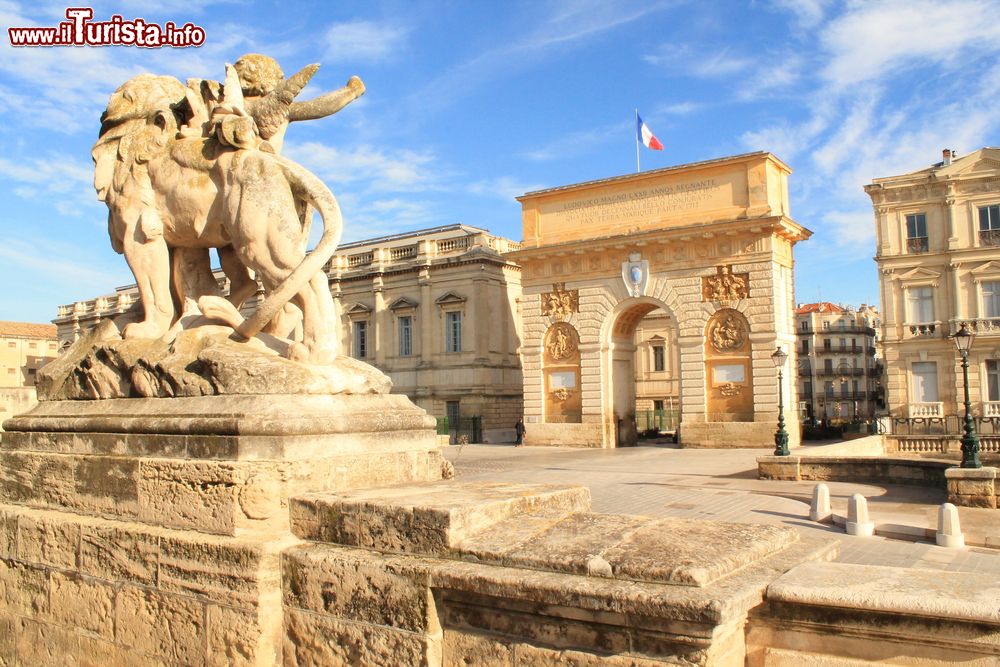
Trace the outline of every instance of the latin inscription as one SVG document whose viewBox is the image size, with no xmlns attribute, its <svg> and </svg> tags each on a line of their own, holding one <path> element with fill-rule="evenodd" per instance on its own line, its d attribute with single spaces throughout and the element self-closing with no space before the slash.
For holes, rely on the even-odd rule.
<svg viewBox="0 0 1000 667">
<path fill-rule="evenodd" d="M 696 210 L 713 198 L 719 188 L 715 178 L 671 185 L 664 185 L 637 191 L 619 193 L 569 202 L 555 210 L 565 222 L 584 225 L 655 217 L 667 213 Z"/>
</svg>

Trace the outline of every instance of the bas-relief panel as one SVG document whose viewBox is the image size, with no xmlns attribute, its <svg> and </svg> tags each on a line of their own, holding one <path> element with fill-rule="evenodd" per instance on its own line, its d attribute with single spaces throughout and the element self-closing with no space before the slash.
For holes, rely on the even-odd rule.
<svg viewBox="0 0 1000 667">
<path fill-rule="evenodd" d="M 731 308 L 722 308 L 714 313 L 704 329 L 705 341 L 704 347 L 707 382 L 706 386 L 708 421 L 753 421 L 753 390 L 749 323 L 743 314 Z"/>
<path fill-rule="evenodd" d="M 580 364 L 579 335 L 575 327 L 565 322 L 557 322 L 547 330 L 543 339 L 543 355 L 545 386 L 545 423 L 580 423 L 582 419 L 582 401 Z"/>
</svg>

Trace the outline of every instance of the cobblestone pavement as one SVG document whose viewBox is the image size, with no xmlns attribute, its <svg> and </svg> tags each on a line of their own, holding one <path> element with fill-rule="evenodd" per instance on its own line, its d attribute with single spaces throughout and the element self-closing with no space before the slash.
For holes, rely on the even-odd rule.
<svg viewBox="0 0 1000 667">
<path fill-rule="evenodd" d="M 948 549 L 926 542 L 912 542 L 880 537 L 860 538 L 847 535 L 839 528 L 808 521 L 810 495 L 815 483 L 757 480 L 756 457 L 768 452 L 761 450 L 705 450 L 655 446 L 602 450 L 569 448 L 515 447 L 508 445 L 467 445 L 445 447 L 445 455 L 456 467 L 456 479 L 580 485 L 590 487 L 594 512 L 790 525 L 808 534 L 828 536 L 842 541 L 839 562 L 977 572 L 1000 576 L 1000 550 L 975 547 Z M 936 517 L 936 506 L 945 501 L 943 491 L 923 488 L 828 482 L 834 513 L 846 515 L 847 501 L 853 493 L 861 493 L 868 499 L 871 518 L 880 523 L 888 517 L 892 522 L 929 525 L 927 517 Z"/>
</svg>

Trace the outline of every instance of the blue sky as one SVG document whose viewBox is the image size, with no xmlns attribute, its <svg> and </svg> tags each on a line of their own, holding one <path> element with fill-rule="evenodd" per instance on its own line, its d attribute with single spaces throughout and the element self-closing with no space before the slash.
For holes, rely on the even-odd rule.
<svg viewBox="0 0 1000 667">
<path fill-rule="evenodd" d="M 223 65 L 250 51 L 277 57 L 287 75 L 314 61 L 323 65 L 300 100 L 337 88 L 353 73 L 365 79 L 368 94 L 333 117 L 291 126 L 283 152 L 321 175 L 343 204 L 346 241 L 462 221 L 519 240 L 520 215 L 515 196 L 530 190 L 634 172 L 634 107 L 666 146 L 664 152 L 643 151 L 642 167 L 650 169 L 757 150 L 770 150 L 794 168 L 790 181 L 793 217 L 816 234 L 796 248 L 796 301 L 877 302 L 873 213 L 862 186 L 873 178 L 927 167 L 948 147 L 961 154 L 1000 142 L 1000 2 L 986 0 L 879 2 L 804 0 L 617 2 L 610 0 L 559 2 L 200 2 L 189 0 L 146 0 L 94 4 L 95 21 L 116 13 L 161 24 L 193 22 L 207 31 L 203 47 L 183 49 L 112 47 L 11 48 L 6 35 L 7 26 L 53 26 L 64 19 L 65 4 L 0 0 L 0 286 L 0 319 L 45 322 L 55 317 L 57 306 L 106 293 L 133 281 L 123 258 L 109 249 L 105 208 L 92 189 L 90 152 L 108 96 L 124 79 L 142 72 L 222 79 Z"/>
</svg>

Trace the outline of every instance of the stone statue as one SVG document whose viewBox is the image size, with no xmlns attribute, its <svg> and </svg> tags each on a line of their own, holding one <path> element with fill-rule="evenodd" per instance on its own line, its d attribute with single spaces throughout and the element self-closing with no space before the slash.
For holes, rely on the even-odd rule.
<svg viewBox="0 0 1000 667">
<path fill-rule="evenodd" d="M 303 311 L 302 344 L 287 347 L 290 358 L 320 363 L 333 361 L 339 352 L 334 309 L 322 267 L 332 257 L 341 234 L 341 214 L 335 198 L 320 180 L 297 164 L 277 155 L 288 122 L 333 114 L 365 91 L 357 76 L 340 90 L 302 104 L 293 101 L 318 66 L 310 66 L 286 81 L 274 60 L 254 54 L 241 58 L 238 67 L 227 67 L 226 84 L 191 79 L 186 87 L 173 77 L 141 75 L 126 82 L 114 93 L 102 118 L 101 134 L 92 151 L 95 164 L 95 188 L 109 209 L 109 232 L 114 250 L 124 254 L 136 278 L 145 318 L 124 328 L 125 338 L 156 338 L 164 335 L 177 318 L 174 301 L 196 300 L 204 315 L 225 322 L 247 339 L 269 326 L 272 333 L 283 334 L 280 317 L 290 299 Z M 222 268 L 232 283 L 228 301 L 220 297 L 208 263 L 208 248 L 218 248 Z M 263 283 L 268 299 L 246 320 L 237 308 L 257 290 L 248 268 Z M 313 254 L 305 255 L 312 206 L 324 219 L 324 234 Z"/>
</svg>

